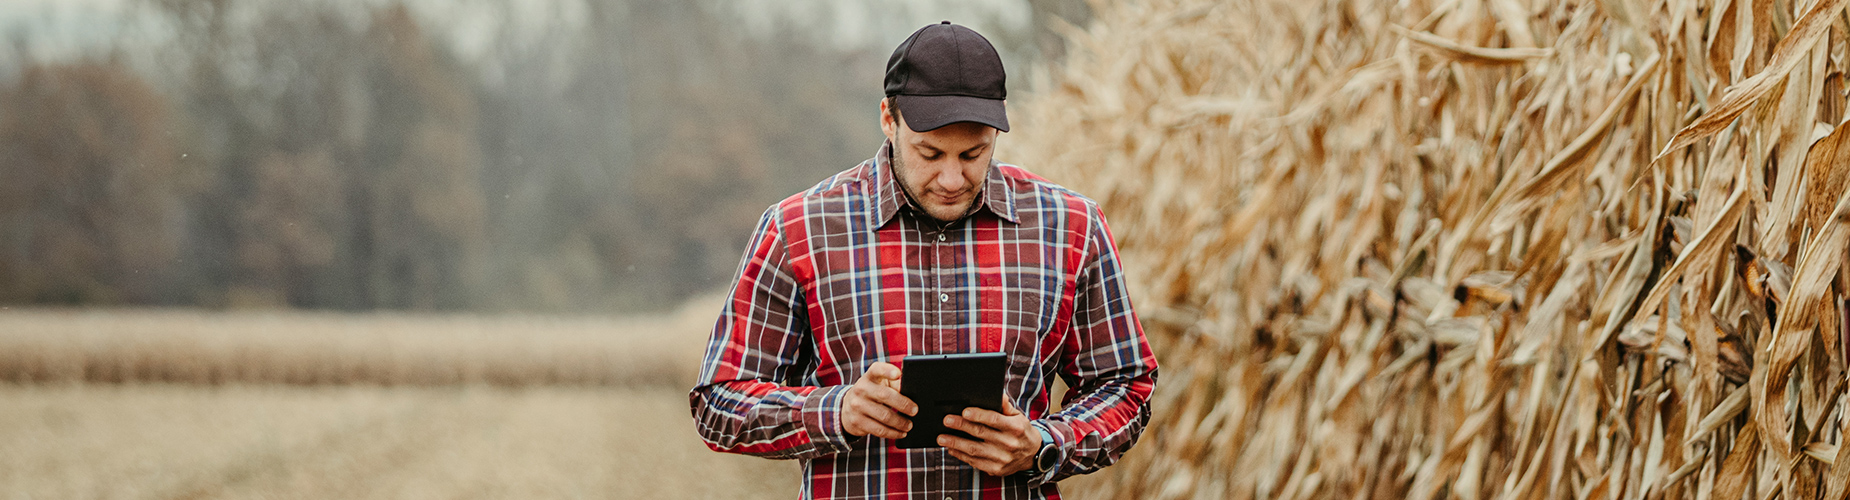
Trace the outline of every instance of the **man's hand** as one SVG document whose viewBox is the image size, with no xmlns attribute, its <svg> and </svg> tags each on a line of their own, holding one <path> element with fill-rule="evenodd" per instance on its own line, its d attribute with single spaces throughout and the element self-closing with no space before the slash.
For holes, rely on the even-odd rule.
<svg viewBox="0 0 1850 500">
<path fill-rule="evenodd" d="M 843 399 L 841 421 L 844 432 L 856 436 L 873 436 L 888 439 L 900 439 L 911 430 L 912 424 L 908 416 L 917 415 L 917 405 L 899 393 L 901 372 L 899 368 L 889 363 L 876 362 L 848 390 Z"/>
<path fill-rule="evenodd" d="M 1004 412 L 999 413 L 979 408 L 966 408 L 961 415 L 946 415 L 944 423 L 947 427 L 965 432 L 979 440 L 975 441 L 947 434 L 938 436 L 938 444 L 945 447 L 952 456 L 990 475 L 1002 477 L 1030 468 L 1041 445 L 1041 433 L 1029 424 L 1030 420 L 1004 398 Z"/>
</svg>

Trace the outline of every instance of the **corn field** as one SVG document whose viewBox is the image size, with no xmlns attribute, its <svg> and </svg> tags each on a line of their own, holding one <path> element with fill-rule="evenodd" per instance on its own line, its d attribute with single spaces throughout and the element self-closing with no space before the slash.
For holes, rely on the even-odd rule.
<svg viewBox="0 0 1850 500">
<path fill-rule="evenodd" d="M 1008 140 L 1005 156 L 1102 201 L 1134 282 L 1133 296 L 1163 363 L 1154 416 L 1141 442 L 1091 493 L 1119 498 L 1841 499 L 1850 489 L 1849 447 L 1844 444 L 1847 317 L 1850 149 L 1844 78 L 1850 44 L 1849 0 L 1146 0 L 1102 1 L 1091 26 L 1068 29 L 1069 55 L 1016 110 L 1026 124 Z"/>
</svg>

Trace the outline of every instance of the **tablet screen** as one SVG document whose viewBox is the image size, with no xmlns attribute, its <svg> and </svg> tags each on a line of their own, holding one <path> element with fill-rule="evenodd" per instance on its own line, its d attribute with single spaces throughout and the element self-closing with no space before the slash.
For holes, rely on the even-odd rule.
<svg viewBox="0 0 1850 500">
<path fill-rule="evenodd" d="M 977 407 L 1000 412 L 1007 361 L 1004 353 L 974 353 L 941 355 L 907 356 L 902 360 L 901 394 L 919 406 L 918 414 L 912 418 L 914 426 L 907 436 L 896 443 L 899 448 L 939 448 L 936 439 L 939 434 L 951 434 L 966 438 L 972 438 L 963 432 L 945 428 L 942 423 L 945 416 L 961 413 L 967 407 Z"/>
</svg>

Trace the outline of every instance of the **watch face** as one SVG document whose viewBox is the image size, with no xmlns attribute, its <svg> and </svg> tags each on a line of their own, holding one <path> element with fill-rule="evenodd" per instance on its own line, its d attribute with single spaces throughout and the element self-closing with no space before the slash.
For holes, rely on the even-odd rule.
<svg viewBox="0 0 1850 500">
<path fill-rule="evenodd" d="M 1038 470 L 1044 472 L 1053 469 L 1057 464 L 1057 454 L 1054 446 L 1044 446 L 1036 458 L 1036 466 Z"/>
</svg>

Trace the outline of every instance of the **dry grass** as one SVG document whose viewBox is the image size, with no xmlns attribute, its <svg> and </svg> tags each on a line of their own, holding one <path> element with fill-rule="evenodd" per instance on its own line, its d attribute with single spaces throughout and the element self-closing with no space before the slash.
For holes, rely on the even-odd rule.
<svg viewBox="0 0 1850 500">
<path fill-rule="evenodd" d="M 1025 123 L 1007 156 L 1104 202 L 1164 369 L 1154 420 L 1139 447 L 1104 479 L 1102 496 L 1133 498 L 1693 498 L 1698 499 L 1843 498 L 1850 485 L 1850 449 L 1844 437 L 1846 243 L 1850 241 L 1844 78 L 1850 31 L 1844 0 L 1406 0 L 1098 1 L 1096 24 L 1073 34 L 1069 61 L 1017 111 Z"/>
<path fill-rule="evenodd" d="M 348 387 L 151 385 L 0 385 L 0 498 L 790 498 L 797 490 L 798 471 L 794 463 L 712 453 L 699 442 L 688 419 L 685 391 L 674 388 L 630 389 L 553 387 L 514 389 L 479 387 Z"/>
<path fill-rule="evenodd" d="M 699 299 L 677 314 L 636 318 L 554 318 L 550 317 L 274 312 L 15 310 L 0 312 L 0 379 L 18 382 L 122 382 L 340 384 L 431 385 L 464 384 L 523 385 L 692 385 L 715 305 Z"/>
</svg>

